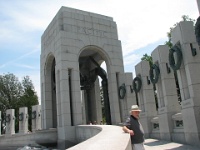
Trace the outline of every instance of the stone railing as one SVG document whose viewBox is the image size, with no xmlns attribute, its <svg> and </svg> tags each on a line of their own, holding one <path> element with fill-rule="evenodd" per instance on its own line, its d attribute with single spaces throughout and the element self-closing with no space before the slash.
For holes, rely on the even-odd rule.
<svg viewBox="0 0 200 150">
<path fill-rule="evenodd" d="M 108 125 L 81 125 L 74 127 L 76 128 L 75 133 L 76 137 L 76 141 L 72 141 L 79 144 L 76 145 L 70 148 L 67 149 L 72 150 L 94 150 L 92 149 L 99 150 L 106 149 L 110 150 L 114 150 L 118 149 L 123 150 L 132 150 L 131 145 L 130 135 L 122 131 L 122 127 L 118 126 Z M 47 145 L 56 145 L 57 143 L 57 130 L 55 129 L 51 129 L 47 130 L 38 130 L 33 133 L 19 134 L 21 133 L 10 135 L 4 135 L 0 136 L 0 147 L 4 149 L 17 149 L 18 147 L 22 147 L 26 145 L 34 145 L 39 144 L 44 146 Z"/>
<path fill-rule="evenodd" d="M 81 125 L 76 127 L 76 138 L 78 143 L 80 143 L 68 149 L 69 150 L 95 150 L 103 150 L 101 149 L 114 150 L 118 149 L 123 150 L 131 150 L 131 142 L 129 134 L 127 134 L 123 132 L 121 127 L 117 126 L 105 125 L 93 125 L 89 126 L 83 125 Z"/>
</svg>

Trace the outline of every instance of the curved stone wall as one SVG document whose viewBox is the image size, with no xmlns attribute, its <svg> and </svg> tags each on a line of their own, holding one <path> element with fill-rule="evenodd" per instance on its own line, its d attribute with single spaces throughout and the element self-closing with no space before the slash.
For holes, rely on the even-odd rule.
<svg viewBox="0 0 200 150">
<path fill-rule="evenodd" d="M 75 131 L 76 141 L 72 141 L 79 144 L 67 149 L 70 150 L 101 150 L 105 149 L 112 150 L 120 149 L 121 150 L 131 150 L 131 143 L 129 134 L 127 134 L 123 132 L 121 127 L 120 126 L 108 125 L 80 125 L 75 127 Z M 14 134 L 9 136 L 5 136 L 5 135 L 0 136 L 0 150 L 1 148 L 10 149 L 15 149 L 19 147 L 22 147 L 29 144 L 33 145 L 37 143 L 42 145 L 55 144 L 56 146 L 57 140 L 57 130 L 55 129 L 51 129 L 47 130 L 39 130 L 34 133 L 26 134 Z"/>
<path fill-rule="evenodd" d="M 127 134 L 123 132 L 121 127 L 117 126 L 109 125 L 92 125 L 88 126 L 84 125 L 81 125 L 76 127 L 76 138 L 78 143 L 81 142 L 81 143 L 68 149 L 69 150 L 84 150 L 82 149 L 89 150 L 103 150 L 105 149 L 110 150 L 114 150 L 118 149 L 123 150 L 131 150 L 131 143 L 129 134 Z"/>
</svg>

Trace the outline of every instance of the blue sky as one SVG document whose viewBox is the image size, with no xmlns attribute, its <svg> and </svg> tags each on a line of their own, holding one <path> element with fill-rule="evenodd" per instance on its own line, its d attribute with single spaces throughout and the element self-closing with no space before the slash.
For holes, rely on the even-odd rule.
<svg viewBox="0 0 200 150">
<path fill-rule="evenodd" d="M 79 9 L 112 17 L 117 24 L 119 39 L 122 43 L 123 56 L 124 60 L 125 72 L 134 72 L 135 65 L 140 62 L 141 57 L 146 53 L 150 55 L 153 50 L 159 45 L 163 45 L 167 39 L 167 33 L 169 30 L 175 23 L 180 21 L 182 15 L 188 15 L 190 18 L 197 19 L 199 15 L 196 0 L 141 0 L 137 1 L 131 0 L 125 0 L 121 1 L 113 0 L 1 0 L 0 5 L 0 74 L 13 73 L 21 80 L 26 75 L 30 76 L 40 99 L 40 64 L 41 42 L 41 37 L 46 28 L 58 11 L 61 6 L 65 6 Z"/>
</svg>

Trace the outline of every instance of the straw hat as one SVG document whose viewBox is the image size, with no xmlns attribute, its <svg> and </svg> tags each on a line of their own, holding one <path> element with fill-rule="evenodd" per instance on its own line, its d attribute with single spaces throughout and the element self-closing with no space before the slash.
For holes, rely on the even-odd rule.
<svg viewBox="0 0 200 150">
<path fill-rule="evenodd" d="M 132 104 L 130 113 L 133 111 L 141 111 L 138 106 L 139 105 L 133 105 Z"/>
</svg>

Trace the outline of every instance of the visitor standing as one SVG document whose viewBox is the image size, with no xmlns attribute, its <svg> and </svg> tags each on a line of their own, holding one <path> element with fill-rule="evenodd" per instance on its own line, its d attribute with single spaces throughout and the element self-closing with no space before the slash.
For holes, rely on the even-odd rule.
<svg viewBox="0 0 200 150">
<path fill-rule="evenodd" d="M 138 107 L 138 105 L 132 105 L 129 118 L 126 121 L 122 129 L 123 129 L 124 132 L 129 133 L 131 138 L 132 148 L 134 150 L 145 150 L 144 145 L 144 131 L 142 126 L 140 122 L 139 121 L 139 115 L 141 110 Z"/>
</svg>

